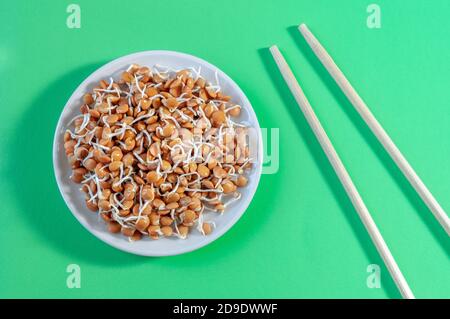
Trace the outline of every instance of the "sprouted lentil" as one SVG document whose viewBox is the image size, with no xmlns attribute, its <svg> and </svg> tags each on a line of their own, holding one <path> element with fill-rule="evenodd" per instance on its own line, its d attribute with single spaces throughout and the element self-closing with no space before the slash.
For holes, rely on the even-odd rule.
<svg viewBox="0 0 450 319">
<path fill-rule="evenodd" d="M 68 123 L 74 130 L 67 129 L 64 136 L 64 148 L 72 169 L 71 180 L 82 185 L 81 190 L 86 194 L 85 201 L 88 209 L 99 214 L 106 223 L 109 231 L 113 233 L 121 233 L 133 241 L 145 235 L 153 239 L 174 236 L 185 239 L 191 228 L 195 228 L 204 235 L 211 234 L 216 223 L 205 221 L 204 213 L 212 211 L 223 213 L 230 202 L 241 199 L 237 188 L 246 186 L 248 181 L 243 172 L 252 166 L 246 139 L 246 125 L 234 122 L 231 118 L 240 116 L 241 106 L 230 102 L 232 97 L 222 94 L 217 76 L 213 85 L 201 76 L 200 69 L 189 68 L 178 70 L 156 66 L 152 69 L 132 63 L 121 75 L 121 79 L 115 82 L 113 78 L 100 81 L 93 91 L 84 95 L 79 114 Z"/>
</svg>

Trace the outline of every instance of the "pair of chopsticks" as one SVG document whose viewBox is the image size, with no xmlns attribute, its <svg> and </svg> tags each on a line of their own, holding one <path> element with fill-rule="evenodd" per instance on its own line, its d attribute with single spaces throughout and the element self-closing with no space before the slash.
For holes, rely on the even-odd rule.
<svg viewBox="0 0 450 319">
<path fill-rule="evenodd" d="M 371 238 L 400 292 L 403 298 L 410 299 L 415 298 L 407 282 L 398 266 L 365 204 L 346 169 L 311 106 L 303 91 L 277 46 L 274 45 L 269 49 L 282 75 L 325 153 Z M 448 234 L 450 236 L 450 220 L 442 208 L 388 135 L 331 57 L 311 32 L 306 25 L 299 25 L 299 30 L 311 48 L 372 131 L 397 165 Z"/>
</svg>

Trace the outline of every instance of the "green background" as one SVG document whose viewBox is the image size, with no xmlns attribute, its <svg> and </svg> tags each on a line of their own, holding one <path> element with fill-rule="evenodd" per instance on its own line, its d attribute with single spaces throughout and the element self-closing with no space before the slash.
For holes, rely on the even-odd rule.
<svg viewBox="0 0 450 319">
<path fill-rule="evenodd" d="M 443 207 L 450 212 L 450 18 L 450 0 L 430 1 L 377 0 L 382 12 L 382 29 L 369 29 L 366 25 L 368 0 L 255 1 L 83 1 L 73 1 L 81 6 L 81 29 L 69 29 L 66 25 L 68 1 L 2 1 L 0 11 L 0 96 L 3 119 L 0 123 L 0 196 L 2 220 L 0 235 L 0 297 L 147 297 L 154 298 L 177 297 L 394 298 L 400 297 L 385 267 L 381 268 L 382 288 L 366 288 L 367 265 L 382 263 L 358 217 L 280 76 L 267 50 L 270 45 L 277 44 L 292 67 L 354 181 L 416 296 L 424 298 L 450 297 L 450 240 L 311 52 L 295 29 L 296 24 L 305 22 L 326 47 Z M 227 234 L 207 247 L 185 255 L 161 258 L 144 258 L 124 253 L 108 246 L 88 233 L 69 212 L 57 189 L 51 159 L 53 133 L 61 110 L 72 92 L 85 77 L 108 61 L 133 52 L 153 49 L 169 49 L 196 55 L 218 66 L 238 83 L 251 101 L 262 127 L 280 129 L 280 167 L 277 174 L 263 175 L 256 195 L 245 215 Z M 81 266 L 81 289 L 67 289 L 66 266 L 73 263 Z"/>
</svg>

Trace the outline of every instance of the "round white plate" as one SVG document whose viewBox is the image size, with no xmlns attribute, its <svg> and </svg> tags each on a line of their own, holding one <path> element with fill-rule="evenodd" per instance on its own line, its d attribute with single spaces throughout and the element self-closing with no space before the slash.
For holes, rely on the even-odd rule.
<svg viewBox="0 0 450 319">
<path fill-rule="evenodd" d="M 243 214 L 250 203 L 257 189 L 262 169 L 262 139 L 259 124 L 255 113 L 248 99 L 235 82 L 217 67 L 199 58 L 186 54 L 170 51 L 144 51 L 119 58 L 103 66 L 97 70 L 81 83 L 69 99 L 62 112 L 56 128 L 53 146 L 53 162 L 55 175 L 59 189 L 67 205 L 72 213 L 85 228 L 98 238 L 114 247 L 127 252 L 147 256 L 159 256 L 176 255 L 195 250 L 208 244 L 217 239 L 232 227 Z M 249 173 L 249 182 L 247 186 L 240 189 L 242 195 L 241 199 L 230 204 L 222 215 L 214 212 L 205 213 L 205 221 L 214 221 L 216 227 L 210 235 L 204 236 L 194 228 L 190 232 L 187 239 L 171 238 L 162 238 L 158 240 L 152 240 L 146 237 L 139 241 L 131 242 L 124 236 L 120 234 L 113 234 L 108 232 L 104 221 L 85 207 L 84 196 L 79 189 L 81 185 L 73 183 L 70 179 L 71 169 L 66 158 L 63 145 L 63 136 L 69 122 L 72 118 L 78 114 L 83 95 L 91 90 L 100 80 L 112 77 L 117 81 L 121 73 L 132 63 L 148 66 L 160 65 L 176 69 L 191 67 L 197 69 L 201 66 L 201 75 L 214 84 L 216 71 L 223 93 L 232 96 L 232 101 L 242 106 L 242 111 L 238 122 L 244 121 L 254 129 L 257 148 L 255 161 L 252 169 Z"/>
</svg>

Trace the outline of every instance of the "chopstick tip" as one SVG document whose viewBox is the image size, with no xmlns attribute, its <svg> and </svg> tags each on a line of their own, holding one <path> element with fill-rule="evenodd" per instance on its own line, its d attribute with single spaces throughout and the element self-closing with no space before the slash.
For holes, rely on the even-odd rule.
<svg viewBox="0 0 450 319">
<path fill-rule="evenodd" d="M 301 23 L 298 27 L 299 31 L 302 33 L 306 32 L 307 30 L 308 32 L 308 28 L 306 24 L 305 23 Z"/>
<path fill-rule="evenodd" d="M 277 51 L 278 51 L 278 49 L 277 45 L 273 45 L 269 47 L 270 52 L 273 53 Z"/>
</svg>

